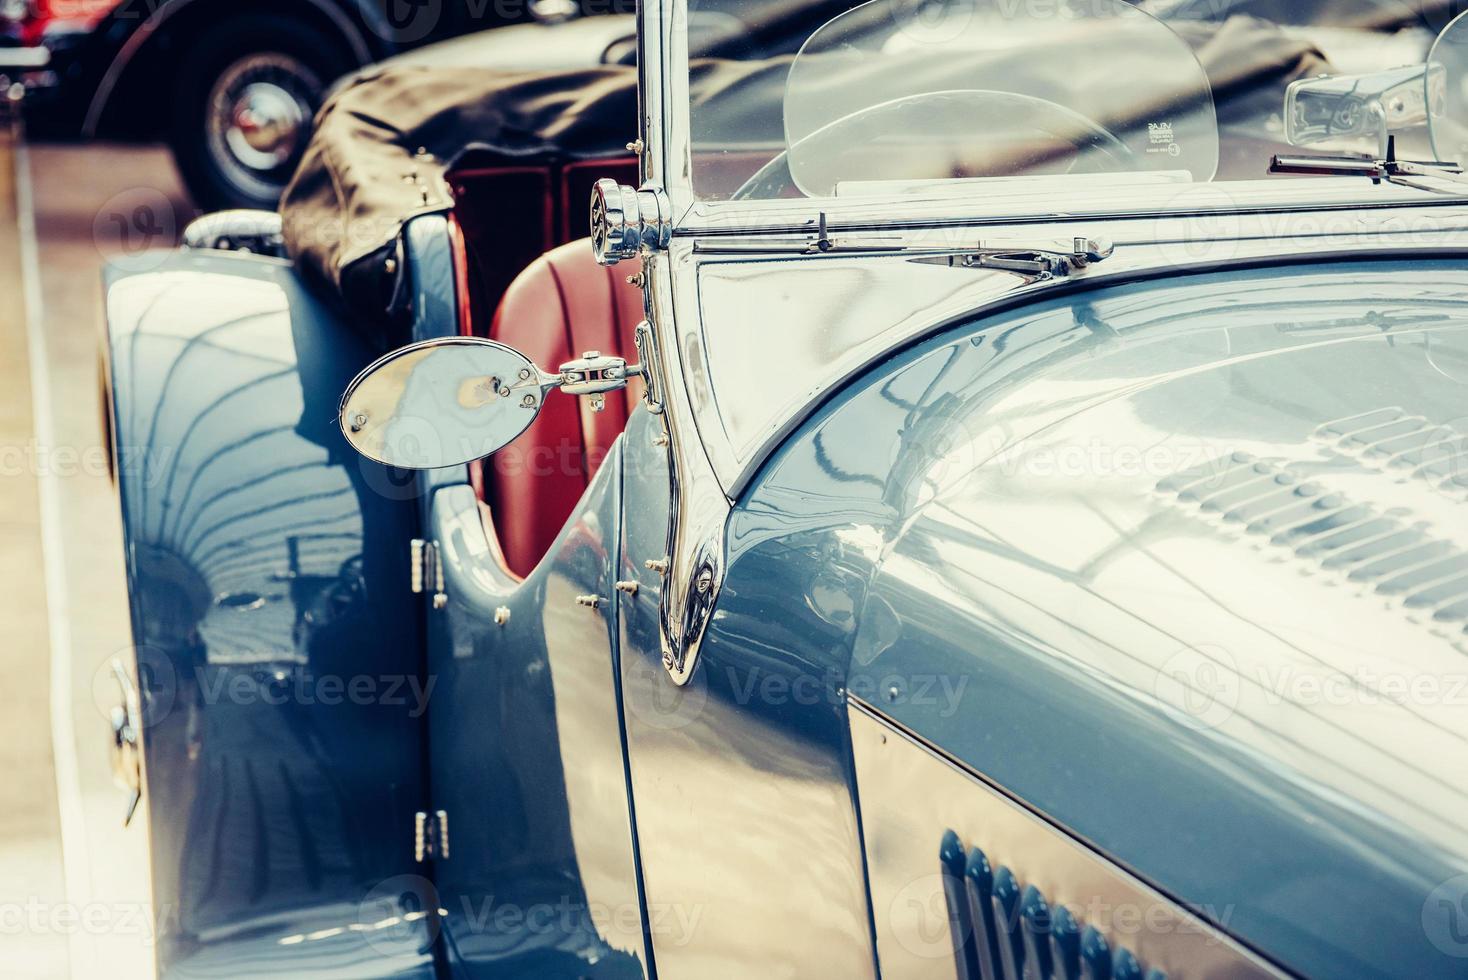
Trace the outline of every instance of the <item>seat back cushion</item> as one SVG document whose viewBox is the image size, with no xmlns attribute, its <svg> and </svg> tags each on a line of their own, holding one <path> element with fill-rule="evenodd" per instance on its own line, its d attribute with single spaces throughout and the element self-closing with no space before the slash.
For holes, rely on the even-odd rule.
<svg viewBox="0 0 1468 980">
<path fill-rule="evenodd" d="M 527 576 L 548 550 L 623 427 L 640 393 L 640 379 L 634 379 L 634 388 L 607 393 L 604 412 L 593 412 L 589 399 L 551 392 L 536 420 L 521 437 L 490 458 L 485 475 L 485 495 L 506 564 L 515 575 Z M 521 351 L 547 371 L 555 371 L 562 363 L 593 350 L 635 361 L 634 329 L 642 317 L 642 291 L 625 280 L 639 266 L 626 262 L 611 270 L 594 261 L 589 240 L 583 239 L 559 247 L 538 258 L 510 284 L 493 319 L 489 336 Z"/>
</svg>

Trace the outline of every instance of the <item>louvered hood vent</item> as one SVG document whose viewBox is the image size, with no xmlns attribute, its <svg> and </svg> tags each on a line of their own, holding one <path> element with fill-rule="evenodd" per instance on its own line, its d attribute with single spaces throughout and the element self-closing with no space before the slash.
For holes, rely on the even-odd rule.
<svg viewBox="0 0 1468 980">
<path fill-rule="evenodd" d="M 1357 500 L 1328 486 L 1329 472 L 1303 473 L 1301 464 L 1237 453 L 1166 477 L 1156 486 L 1160 494 L 1204 519 L 1260 539 L 1289 552 L 1313 571 L 1334 574 L 1357 586 L 1393 600 L 1404 614 L 1468 651 L 1468 554 L 1457 543 L 1434 533 L 1432 525 L 1410 509 Z M 1399 484 L 1417 483 L 1455 504 L 1468 498 L 1468 434 L 1391 408 L 1320 426 L 1315 435 L 1328 457 L 1356 471 Z"/>
<path fill-rule="evenodd" d="M 1007 867 L 993 867 L 979 848 L 966 849 L 956 833 L 950 830 L 943 835 L 939 853 L 959 980 L 1166 980 L 1166 975 L 1158 969 L 1148 970 L 1128 948 L 1112 946 L 1094 926 L 1083 926 L 1065 905 L 1051 906 L 1035 885 L 1025 885 Z"/>
</svg>

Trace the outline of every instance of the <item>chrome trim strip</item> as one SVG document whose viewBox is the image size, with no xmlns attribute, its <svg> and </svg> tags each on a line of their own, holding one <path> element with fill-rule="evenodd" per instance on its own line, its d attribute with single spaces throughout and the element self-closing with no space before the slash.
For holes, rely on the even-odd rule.
<svg viewBox="0 0 1468 980">
<path fill-rule="evenodd" d="M 680 310 L 699 313 L 699 337 L 684 328 L 680 342 L 690 379 L 691 405 L 719 481 L 730 498 L 738 498 L 767 457 L 836 390 L 892 354 L 966 320 L 988 317 L 1023 303 L 1136 281 L 1239 269 L 1329 261 L 1468 258 L 1468 211 L 1422 208 L 1365 214 L 1287 215 L 1281 220 L 1298 231 L 1282 236 L 1275 222 L 1261 216 L 1206 217 L 1202 230 L 1188 217 L 1088 223 L 1083 230 L 1113 239 L 1117 251 L 1107 261 L 1064 278 L 1036 282 L 1008 272 L 976 269 L 952 270 L 966 285 L 939 295 L 914 296 L 905 314 L 850 328 L 870 335 L 832 358 L 793 365 L 789 373 L 803 379 L 800 391 L 772 389 L 766 345 L 759 336 L 758 292 L 739 310 L 699 307 L 704 267 L 792 269 L 791 263 L 818 263 L 863 270 L 871 293 L 900 286 L 897 281 L 912 274 L 908 260 L 897 250 L 884 255 L 832 252 L 819 256 L 695 254 L 699 239 L 675 237 L 670 246 Z M 833 329 L 835 316 L 855 323 L 872 304 L 856 305 L 818 292 L 815 277 L 805 277 L 808 284 L 794 301 L 807 309 L 798 322 L 778 324 L 780 330 Z M 753 435 L 741 431 L 718 407 L 722 400 L 766 399 L 772 406 L 768 421 Z M 981 240 L 976 228 L 955 225 L 926 232 L 911 231 L 905 239 L 914 246 L 945 245 L 957 253 Z M 731 331 L 758 357 L 712 359 L 709 354 Z M 1033 229 L 1011 226 L 982 232 L 983 243 L 1034 235 Z M 1230 236 L 1209 237 L 1207 225 L 1221 221 L 1233 223 Z M 800 357 L 802 345 L 784 345 L 781 358 Z"/>
<path fill-rule="evenodd" d="M 912 733 L 858 697 L 847 694 L 848 713 L 858 794 L 862 802 L 862 833 L 881 971 L 887 980 L 957 976 L 938 849 L 945 830 L 954 830 L 968 847 L 979 847 L 995 864 L 1010 867 L 1024 885 L 1035 885 L 1053 904 L 1066 906 L 1081 924 L 1095 926 L 1114 947 L 1127 947 L 1150 967 L 1163 970 L 1171 980 L 1199 977 L 1280 978 L 1289 975 L 1196 911 L 1191 910 L 1015 797 Z"/>
<path fill-rule="evenodd" d="M 668 445 L 671 507 L 666 554 L 650 560 L 663 576 L 660 609 L 660 632 L 663 664 L 676 684 L 686 685 L 696 667 L 699 648 L 722 583 L 726 563 L 725 530 L 732 505 L 719 484 L 698 429 L 690 394 L 678 324 L 688 324 L 696 336 L 699 324 L 696 307 L 680 319 L 675 312 L 674 281 L 692 281 L 692 276 L 673 276 L 670 267 L 675 261 L 666 253 L 651 253 L 644 256 L 650 342 L 645 349 L 653 361 L 659 400 L 655 417 L 661 420 Z"/>
</svg>

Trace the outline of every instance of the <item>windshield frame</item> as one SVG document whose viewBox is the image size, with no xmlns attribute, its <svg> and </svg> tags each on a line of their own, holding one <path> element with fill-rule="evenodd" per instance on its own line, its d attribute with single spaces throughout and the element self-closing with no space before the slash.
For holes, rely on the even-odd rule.
<svg viewBox="0 0 1468 980">
<path fill-rule="evenodd" d="M 662 191 L 668 199 L 672 234 L 681 236 L 802 234 L 814 231 L 822 214 L 831 229 L 856 230 L 990 223 L 1043 224 L 1089 218 L 1160 217 L 1194 214 L 1247 214 L 1462 205 L 1468 202 L 1468 183 L 1444 183 L 1433 190 L 1349 177 L 1302 177 L 1280 180 L 1234 181 L 1138 187 L 1087 196 L 1082 188 L 1074 194 L 1048 195 L 1051 206 L 1014 207 L 1014 199 L 948 192 L 765 200 L 699 200 L 693 185 L 692 141 L 687 0 L 641 0 L 638 18 L 640 135 L 643 187 Z"/>
</svg>

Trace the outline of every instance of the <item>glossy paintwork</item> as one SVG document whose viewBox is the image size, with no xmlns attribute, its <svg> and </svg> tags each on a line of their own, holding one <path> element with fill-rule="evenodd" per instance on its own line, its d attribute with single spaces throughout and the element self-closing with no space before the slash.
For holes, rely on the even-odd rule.
<svg viewBox="0 0 1468 980">
<path fill-rule="evenodd" d="M 615 450 L 599 471 L 556 544 L 530 577 L 519 583 L 506 572 L 485 531 L 479 503 L 469 485 L 446 486 L 434 494 L 429 528 L 443 550 L 447 607 L 429 613 L 429 672 L 440 692 L 430 711 L 434 807 L 448 810 L 453 828 L 451 855 L 434 863 L 448 956 L 456 977 L 646 977 L 648 973 L 617 694 L 612 575 L 619 530 L 621 457 Z M 599 609 L 577 603 L 577 596 L 602 596 Z M 498 609 L 508 610 L 508 621 L 495 623 Z"/>
<path fill-rule="evenodd" d="M 422 652 L 418 614 L 407 593 L 406 541 L 416 533 L 413 506 L 381 469 L 348 450 L 333 422 L 336 398 L 373 352 L 303 289 L 287 263 L 211 252 L 136 255 L 106 274 L 111 386 L 132 617 L 144 706 L 144 734 L 162 975 L 432 976 L 428 931 L 398 901 L 393 879 L 411 868 L 412 812 L 422 806 Z"/>
<path fill-rule="evenodd" d="M 521 582 L 505 569 L 464 466 L 422 472 L 418 478 L 418 499 L 428 537 L 440 546 L 448 601 L 442 610 L 425 603 L 427 673 L 439 693 L 429 713 L 428 766 L 434 808 L 450 814 L 450 855 L 433 862 L 433 888 L 444 916 L 440 930 L 444 960 L 455 977 L 646 977 L 651 957 L 646 947 L 620 719 L 612 571 L 620 531 L 621 455 L 614 449 L 575 510 L 557 542 L 532 574 Z M 433 214 L 410 222 L 406 242 L 417 341 L 458 334 L 453 295 L 453 270 L 445 219 Z M 576 603 L 578 595 L 602 598 L 596 610 Z"/>
<path fill-rule="evenodd" d="M 1172 978 L 1227 977 L 1236 980 L 1269 980 L 1283 976 L 1224 934 L 1036 815 L 894 726 L 876 712 L 854 702 L 850 715 L 854 763 L 863 796 L 863 836 L 880 963 L 884 980 L 976 980 L 999 964 L 1023 964 L 1023 975 L 1068 980 L 1080 972 L 1051 973 L 1052 964 L 1078 966 L 1080 930 L 1094 933 L 1096 945 L 1134 958 Z M 1009 905 L 1002 915 L 994 906 L 996 898 Z M 1109 967 L 1111 955 L 1089 958 Z"/>
<path fill-rule="evenodd" d="M 1098 217 L 1065 225 L 1005 221 L 839 234 L 839 246 L 823 255 L 791 257 L 791 240 L 764 239 L 767 253 L 755 253 L 750 240 L 673 239 L 667 260 L 675 275 L 678 344 L 704 447 L 726 492 L 738 497 L 761 465 L 832 391 L 901 349 L 973 314 L 976 309 L 1036 302 L 1063 291 L 1276 261 L 1284 264 L 1328 258 L 1339 261 L 1389 256 L 1433 258 L 1468 254 L 1468 217 L 1462 209 L 1430 204 L 1410 208 L 1354 209 L 1327 215 L 1240 215 L 1224 220 L 1157 216 L 1154 201 L 1132 200 L 1143 217 Z M 1067 249 L 1071 234 L 1100 237 L 1115 244 L 1111 256 L 1059 279 L 1044 280 L 952 262 L 956 251 L 974 246 Z M 1203 207 L 1218 204 L 1205 185 L 1182 185 L 1204 196 Z M 909 249 L 902 255 L 873 254 L 864 248 Z"/>
<path fill-rule="evenodd" d="M 1343 442 L 1328 424 L 1392 405 L 1463 434 L 1466 270 L 1458 262 L 1379 261 L 1183 277 L 1069 295 L 948 331 L 867 375 L 824 408 L 757 477 L 730 519 L 730 573 L 708 642 L 712 651 L 743 645 L 769 666 L 835 667 L 849 689 L 1176 899 L 1196 907 L 1287 967 L 1310 975 L 1411 977 L 1461 973 L 1449 920 L 1452 879 L 1468 868 L 1468 825 L 1461 819 L 1468 741 L 1464 712 L 1446 700 L 1465 656 L 1461 605 L 1416 604 L 1390 566 L 1331 566 L 1330 541 L 1305 538 L 1331 528 L 1341 501 L 1356 505 L 1349 518 L 1384 515 L 1431 538 L 1449 589 L 1465 532 L 1461 471 L 1433 475 Z M 1195 491 L 1233 466 L 1258 464 L 1282 522 Z M 1374 687 L 1384 677 L 1438 685 L 1437 694 L 1391 695 Z M 818 711 L 805 711 L 803 748 L 818 744 Z M 723 718 L 719 736 L 732 742 L 747 731 Z"/>
<path fill-rule="evenodd" d="M 618 595 L 621 629 L 621 687 L 649 925 L 660 977 L 863 977 L 875 974 L 842 695 L 850 627 L 839 611 L 812 607 L 806 574 L 816 565 L 835 582 L 845 584 L 843 565 L 825 562 L 828 537 L 778 525 L 790 534 L 730 565 L 696 670 L 686 686 L 673 686 L 659 659 L 658 608 L 662 580 L 643 563 L 664 553 L 669 486 L 666 451 L 654 444 L 658 421 L 639 408 L 623 436 L 625 513 L 620 578 L 639 582 L 636 596 Z"/>
</svg>

